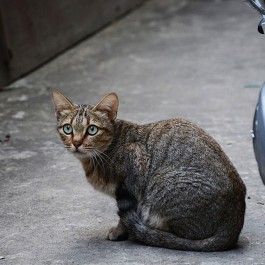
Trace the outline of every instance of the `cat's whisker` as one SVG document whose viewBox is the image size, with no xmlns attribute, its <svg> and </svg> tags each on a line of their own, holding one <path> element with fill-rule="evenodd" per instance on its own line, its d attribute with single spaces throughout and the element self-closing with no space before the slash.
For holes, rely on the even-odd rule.
<svg viewBox="0 0 265 265">
<path fill-rule="evenodd" d="M 99 151 L 95 149 L 90 147 L 85 147 L 82 149 L 86 152 L 88 152 L 92 155 L 90 157 L 92 161 L 93 164 L 94 162 L 94 168 L 96 163 L 100 168 L 105 170 L 104 161 L 103 163 L 102 156 L 101 158 Z M 98 157 L 99 159 L 99 160 L 97 159 Z"/>
<path fill-rule="evenodd" d="M 104 160 L 104 161 L 110 165 L 110 162 L 113 163 L 112 159 L 106 154 L 103 152 L 97 149 L 94 149 L 98 152 L 99 156 L 100 154 L 101 156 Z M 107 160 L 108 158 L 109 162 Z"/>
<path fill-rule="evenodd" d="M 92 155 L 90 158 L 93 164 L 93 170 L 97 169 L 96 168 L 96 165 L 94 159 L 94 157 Z"/>
<path fill-rule="evenodd" d="M 104 172 L 105 171 L 105 167 L 103 157 L 99 154 L 101 153 L 97 153 L 99 152 L 95 149 L 96 150 L 93 150 L 96 155 L 96 157 L 98 157 L 101 163 L 98 164 L 102 164 L 103 168 Z"/>
<path fill-rule="evenodd" d="M 99 153 L 98 153 L 96 149 L 94 149 L 93 152 L 95 154 L 95 158 L 97 162 L 101 169 L 105 171 L 105 167 L 104 162 L 101 157 Z M 99 159 L 100 160 L 97 159 L 98 157 Z"/>
<path fill-rule="evenodd" d="M 101 167 L 97 159 L 97 155 L 96 154 L 92 148 L 86 148 L 83 150 L 88 151 L 89 151 L 91 155 L 89 157 L 91 160 L 92 161 L 94 170 L 96 169 L 96 165 L 99 165 L 97 166 Z"/>
<path fill-rule="evenodd" d="M 112 165 L 110 164 L 114 162 L 106 155 L 102 152 L 100 152 L 100 151 L 96 149 L 97 150 L 95 150 L 98 156 L 101 160 L 104 165 L 104 162 L 110 166 Z M 104 155 L 107 157 L 102 156 Z M 109 161 L 107 159 L 108 157 Z"/>
</svg>

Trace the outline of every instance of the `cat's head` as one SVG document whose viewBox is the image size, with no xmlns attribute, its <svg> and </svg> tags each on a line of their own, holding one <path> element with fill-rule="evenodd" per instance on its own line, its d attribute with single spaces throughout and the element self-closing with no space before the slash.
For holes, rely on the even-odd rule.
<svg viewBox="0 0 265 265">
<path fill-rule="evenodd" d="M 113 138 L 114 130 L 114 122 L 117 116 L 118 104 L 118 96 L 114 93 L 107 94 L 96 106 L 86 105 L 79 105 L 73 103 L 57 90 L 51 90 L 52 98 L 58 123 L 57 130 L 66 148 L 79 158 L 92 157 L 99 155 L 108 148 Z"/>
</svg>

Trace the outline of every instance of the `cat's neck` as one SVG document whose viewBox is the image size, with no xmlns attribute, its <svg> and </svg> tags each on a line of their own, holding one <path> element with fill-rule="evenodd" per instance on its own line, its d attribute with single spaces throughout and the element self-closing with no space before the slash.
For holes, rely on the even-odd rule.
<svg viewBox="0 0 265 265">
<path fill-rule="evenodd" d="M 137 141 L 136 140 L 137 134 L 137 130 L 139 126 L 137 124 L 122 120 L 116 120 L 114 126 L 114 135 L 112 143 L 109 148 L 110 150 L 114 145 L 114 147 L 124 145 L 122 144 L 126 144 Z"/>
<path fill-rule="evenodd" d="M 97 170 L 96 165 L 94 165 L 92 159 L 91 159 L 88 157 L 81 157 L 83 158 L 78 158 L 80 161 L 82 165 L 86 175 L 87 176 L 91 175 L 93 172 Z"/>
<path fill-rule="evenodd" d="M 117 183 L 111 179 L 106 176 L 95 163 L 93 163 L 92 159 L 88 158 L 82 158 L 80 160 L 82 164 L 87 180 L 95 189 L 100 191 L 112 197 L 115 197 L 115 192 L 117 185 Z"/>
</svg>

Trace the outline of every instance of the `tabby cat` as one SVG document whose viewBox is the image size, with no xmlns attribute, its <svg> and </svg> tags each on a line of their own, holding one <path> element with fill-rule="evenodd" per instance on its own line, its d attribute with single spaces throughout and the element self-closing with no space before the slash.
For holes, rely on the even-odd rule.
<svg viewBox="0 0 265 265">
<path fill-rule="evenodd" d="M 108 235 L 108 240 L 124 240 L 131 238 L 148 245 L 181 250 L 204 251 L 220 251 L 235 247 L 244 222 L 246 188 L 239 175 L 229 159 L 215 140 L 204 131 L 192 123 L 183 119 L 173 119 L 142 125 L 116 119 L 118 107 L 118 96 L 114 93 L 107 94 L 96 106 L 74 104 L 58 91 L 53 89 L 52 97 L 58 122 L 58 132 L 66 148 L 78 158 L 82 164 L 88 181 L 94 188 L 112 196 L 116 199 L 120 220 L 117 227 L 111 229 Z"/>
</svg>

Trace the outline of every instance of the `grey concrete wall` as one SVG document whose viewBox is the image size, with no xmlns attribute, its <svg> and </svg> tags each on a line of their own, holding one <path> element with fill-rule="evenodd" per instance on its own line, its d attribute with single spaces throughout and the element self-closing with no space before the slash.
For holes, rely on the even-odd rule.
<svg viewBox="0 0 265 265">
<path fill-rule="evenodd" d="M 18 1 L 0 0 L 0 36 L 1 40 L 0 49 L 0 87 L 11 82 L 13 80 L 40 65 L 92 33 L 96 31 L 135 7 L 145 0 L 113 0 L 109 1 L 99 0 L 56 0 L 58 1 L 48 0 L 44 1 L 38 0 L 22 0 Z"/>
</svg>

